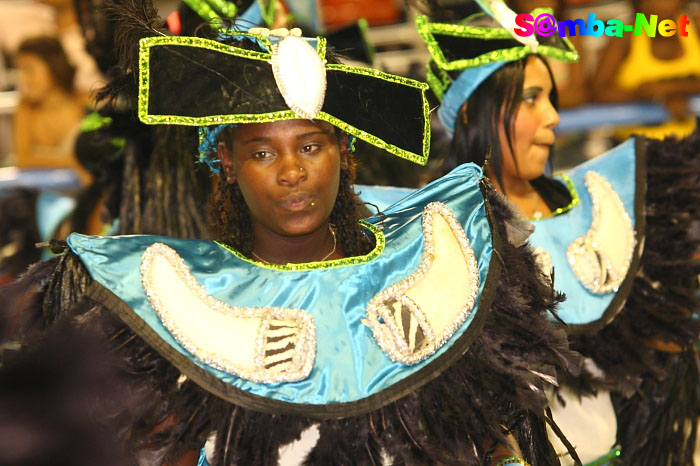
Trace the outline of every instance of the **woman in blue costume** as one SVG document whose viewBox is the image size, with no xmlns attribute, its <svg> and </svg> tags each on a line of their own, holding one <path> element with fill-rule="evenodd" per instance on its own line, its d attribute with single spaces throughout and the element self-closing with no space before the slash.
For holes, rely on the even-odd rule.
<svg viewBox="0 0 700 466">
<path fill-rule="evenodd" d="M 552 179 L 550 157 L 557 122 L 556 91 L 545 57 L 573 61 L 579 58 L 569 42 L 556 36 L 519 38 L 513 31 L 515 14 L 499 2 L 484 2 L 485 14 L 476 15 L 457 24 L 431 23 L 424 17 L 418 17 L 418 28 L 433 57 L 427 68 L 430 85 L 443 102 L 437 114 L 453 137 L 447 165 L 473 162 L 483 167 L 494 186 L 518 207 L 521 215 L 534 221 L 535 229 L 529 240 L 545 273 L 552 273 L 555 288 L 567 295 L 559 315 L 566 323 L 571 345 L 588 359 L 587 369 L 580 378 L 568 379 L 551 403 L 556 418 L 584 461 L 594 461 L 609 451 L 608 460 L 619 457 L 629 465 L 691 464 L 698 409 L 698 378 L 694 346 L 699 328 L 692 314 L 698 308 L 686 283 L 698 273 L 698 263 L 692 259 L 698 243 L 688 235 L 693 221 L 700 217 L 698 133 L 685 140 L 650 141 L 634 138 L 601 156 Z M 548 12 L 534 10 L 532 16 Z"/>
<path fill-rule="evenodd" d="M 121 25 L 127 46 L 123 68 L 131 71 L 139 87 L 138 116 L 145 124 L 201 125 L 204 157 L 215 147 L 222 163 L 206 159 L 222 172 L 215 195 L 213 235 L 219 242 L 152 236 L 94 237 L 71 235 L 65 255 L 45 263 L 24 280 L 40 285 L 35 316 L 42 330 L 61 320 L 98 327 L 122 362 L 129 381 L 125 387 L 150 401 L 112 414 L 110 420 L 139 464 L 193 464 L 193 456 L 214 433 L 213 465 L 277 464 L 280 447 L 298 438 L 305 429 L 317 424 L 320 438 L 305 460 L 307 464 L 382 464 L 387 458 L 395 464 L 558 464 L 544 433 L 545 387 L 553 383 L 552 370 L 575 370 L 577 360 L 546 318 L 559 300 L 520 241 L 518 222 L 483 182 L 480 168 L 466 164 L 377 217 L 360 222 L 352 184 L 354 164 L 349 137 L 361 138 L 396 155 L 425 163 L 429 141 L 425 84 L 372 70 L 336 64 L 326 53 L 324 40 L 231 31 L 217 40 L 162 35 L 150 17 Z"/>
</svg>

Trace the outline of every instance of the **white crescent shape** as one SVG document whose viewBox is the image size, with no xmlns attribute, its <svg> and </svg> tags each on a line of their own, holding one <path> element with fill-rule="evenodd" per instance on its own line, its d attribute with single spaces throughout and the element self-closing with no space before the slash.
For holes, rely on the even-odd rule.
<svg viewBox="0 0 700 466">
<path fill-rule="evenodd" d="M 605 294 L 617 290 L 624 279 L 630 266 L 636 243 L 634 227 L 621 199 L 606 179 L 595 171 L 588 171 L 585 176 L 585 184 L 592 200 L 592 225 L 586 233 L 572 242 L 567 249 L 567 258 L 573 273 L 586 289 L 595 294 Z"/>
<path fill-rule="evenodd" d="M 408 365 L 415 364 L 434 354 L 454 333 L 463 323 L 473 308 L 479 291 L 478 264 L 465 232 L 451 211 L 442 203 L 434 202 L 427 205 L 423 212 L 423 226 L 424 244 L 423 261 L 415 272 L 405 279 L 383 290 L 373 297 L 367 307 L 367 318 L 363 321 L 371 330 L 380 347 L 393 361 Z"/>
<path fill-rule="evenodd" d="M 148 247 L 141 260 L 141 278 L 148 299 L 164 325 L 177 341 L 200 361 L 215 368 L 257 383 L 271 383 L 303 380 L 310 374 L 315 357 L 315 326 L 313 318 L 303 310 L 273 307 L 238 307 L 229 305 L 211 296 L 192 274 L 182 258 L 171 248 L 160 242 Z"/>
</svg>

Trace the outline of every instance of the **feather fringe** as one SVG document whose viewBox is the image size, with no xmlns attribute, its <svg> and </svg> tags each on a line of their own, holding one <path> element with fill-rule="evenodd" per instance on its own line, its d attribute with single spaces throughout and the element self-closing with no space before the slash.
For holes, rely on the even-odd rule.
<svg viewBox="0 0 700 466">
<path fill-rule="evenodd" d="M 596 334 L 577 336 L 572 340 L 572 347 L 587 357 L 591 357 L 607 377 L 602 381 L 590 377 L 578 380 L 579 389 L 612 389 L 617 392 L 618 436 L 624 462 L 636 465 L 672 465 L 691 464 L 696 433 L 684 427 L 697 424 L 700 405 L 697 366 L 691 353 L 700 333 L 700 321 L 694 317 L 698 311 L 698 303 L 689 282 L 700 273 L 700 262 L 692 256 L 698 251 L 700 239 L 689 234 L 693 225 L 700 217 L 700 131 L 696 129 L 695 133 L 684 139 L 668 138 L 663 141 L 646 140 L 647 165 L 646 238 L 640 268 L 625 306 L 613 322 Z M 685 350 L 682 355 L 665 354 L 651 347 L 656 342 L 672 343 Z"/>
</svg>

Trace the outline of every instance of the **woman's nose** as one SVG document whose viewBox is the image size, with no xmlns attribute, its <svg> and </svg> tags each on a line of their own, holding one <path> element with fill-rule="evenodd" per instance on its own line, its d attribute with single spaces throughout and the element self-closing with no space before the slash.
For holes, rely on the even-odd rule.
<svg viewBox="0 0 700 466">
<path fill-rule="evenodd" d="M 285 154 L 281 159 L 281 164 L 278 176 L 278 181 L 283 184 L 295 185 L 307 178 L 308 173 L 299 157 L 289 154 Z"/>
</svg>

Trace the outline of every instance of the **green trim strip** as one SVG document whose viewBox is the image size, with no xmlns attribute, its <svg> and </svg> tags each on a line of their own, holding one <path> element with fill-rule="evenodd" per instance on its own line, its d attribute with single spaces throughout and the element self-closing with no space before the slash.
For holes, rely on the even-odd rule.
<svg viewBox="0 0 700 466">
<path fill-rule="evenodd" d="M 111 124 L 112 122 L 112 118 L 108 116 L 102 116 L 98 111 L 93 111 L 87 115 L 81 120 L 80 125 L 80 130 L 82 133 L 93 132 Z"/>
<path fill-rule="evenodd" d="M 185 4 L 193 10 L 199 17 L 208 22 L 211 28 L 215 30 L 219 30 L 223 23 L 223 19 L 232 19 L 238 14 L 238 9 L 234 3 L 224 0 L 183 0 Z"/>
<path fill-rule="evenodd" d="M 604 456 L 591 462 L 584 464 L 584 466 L 604 466 L 610 464 L 614 464 L 611 462 L 620 457 L 621 453 L 620 447 L 616 446 L 609 452 Z"/>
<path fill-rule="evenodd" d="M 267 0 L 267 5 L 265 5 L 265 0 L 257 0 L 263 19 L 263 20 L 268 26 L 272 26 L 274 22 L 276 13 L 277 1 L 275 0 Z"/>
<path fill-rule="evenodd" d="M 541 217 L 538 219 L 532 218 L 528 218 L 529 221 L 535 221 L 554 217 L 567 212 L 580 203 L 580 199 L 575 186 L 573 182 L 568 175 L 563 173 L 555 176 L 560 179 L 565 185 L 571 197 L 571 202 L 567 205 L 556 209 L 550 213 Z"/>
<path fill-rule="evenodd" d="M 447 88 L 434 73 L 431 66 L 429 61 L 426 65 L 426 80 L 430 88 L 439 101 L 442 101 L 443 96 Z"/>
<path fill-rule="evenodd" d="M 510 48 L 491 51 L 474 58 L 464 59 L 459 59 L 451 61 L 446 58 L 433 34 L 458 37 L 482 39 L 486 40 L 493 39 L 510 39 L 515 40 L 511 34 L 505 28 L 480 27 L 461 24 L 437 23 L 430 23 L 426 15 L 417 15 L 416 20 L 417 31 L 426 44 L 431 56 L 437 65 L 444 70 L 451 71 L 457 71 L 485 65 L 497 61 L 515 61 L 533 53 L 527 45 L 521 45 Z M 579 55 L 567 37 L 562 40 L 568 50 L 563 50 L 549 45 L 540 45 L 537 50 L 537 54 L 567 62 L 575 62 L 579 60 Z M 544 11 L 548 9 L 537 9 L 532 12 Z"/>
<path fill-rule="evenodd" d="M 369 26 L 368 22 L 366 18 L 362 17 L 357 20 L 357 25 L 361 36 L 363 41 L 367 48 L 368 53 L 370 62 L 368 63 L 373 64 L 376 56 L 376 49 L 372 43 L 369 39 Z"/>
<path fill-rule="evenodd" d="M 188 117 L 176 115 L 153 115 L 148 113 L 150 72 L 149 65 L 151 47 L 173 45 L 202 48 L 255 60 L 266 61 L 271 59 L 270 54 L 248 50 L 206 39 L 193 37 L 161 36 L 140 39 L 139 62 L 139 72 L 138 117 L 144 124 L 172 124 L 186 126 L 202 126 L 228 124 L 258 123 L 300 119 L 298 115 L 291 110 L 254 114 L 211 115 L 202 117 Z M 319 112 L 317 119 L 327 122 L 350 134 L 394 155 L 422 165 L 427 163 L 430 147 L 430 132 L 429 105 L 426 94 L 428 84 L 411 79 L 382 72 L 375 69 L 338 64 L 327 64 L 326 70 L 364 75 L 415 88 L 421 90 L 424 124 L 422 153 L 418 154 L 390 144 L 376 136 L 355 127 L 325 112 Z M 325 53 L 326 43 L 323 38 L 319 38 L 318 45 L 319 54 Z M 249 35 L 259 39 L 263 36 Z"/>
<path fill-rule="evenodd" d="M 361 225 L 368 229 L 375 237 L 375 246 L 372 251 L 364 255 L 344 258 L 326 261 L 318 261 L 294 264 L 272 264 L 256 260 L 245 256 L 230 246 L 215 240 L 216 244 L 222 247 L 240 259 L 260 267 L 283 272 L 298 272 L 321 269 L 331 269 L 368 263 L 380 256 L 385 248 L 386 240 L 383 232 L 379 227 L 364 221 L 360 220 Z"/>
</svg>

